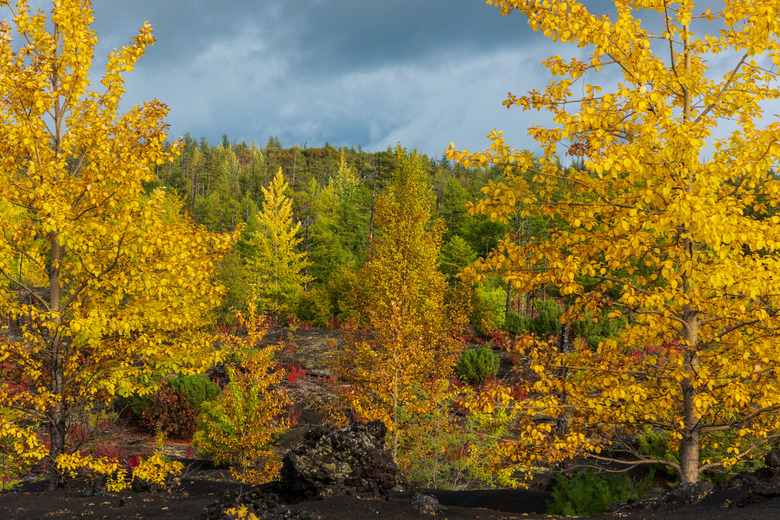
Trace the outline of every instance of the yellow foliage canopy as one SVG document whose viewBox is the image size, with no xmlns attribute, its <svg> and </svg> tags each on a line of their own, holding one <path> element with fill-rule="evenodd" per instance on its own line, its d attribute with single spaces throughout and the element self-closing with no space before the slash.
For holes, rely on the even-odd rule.
<svg viewBox="0 0 780 520">
<path fill-rule="evenodd" d="M 565 60 L 556 55 L 543 62 L 557 78 L 543 92 L 533 91 L 521 96 L 510 94 L 504 105 L 552 112 L 553 126 L 534 126 L 528 131 L 545 152 L 539 159 L 508 147 L 500 131 L 490 133 L 491 147 L 479 153 L 449 149 L 448 156 L 467 166 L 497 165 L 505 171 L 504 181 L 484 187 L 485 198 L 473 210 L 505 222 L 514 215 L 554 217 L 547 237 L 527 236 L 522 244 L 508 236 L 486 261 L 477 261 L 464 275 L 475 281 L 497 267 L 520 292 L 548 285 L 572 302 L 571 318 L 587 313 L 630 323 L 618 339 L 602 343 L 597 352 L 586 350 L 560 355 L 552 347 L 526 351 L 539 378 L 533 391 L 548 396 L 534 404 L 549 415 L 567 417 L 572 429 L 590 437 L 628 435 L 651 428 L 668 431 L 681 459 L 663 461 L 678 470 L 683 481 L 697 481 L 700 470 L 734 463 L 743 453 L 712 462 L 700 460 L 699 449 L 716 439 L 750 435 L 758 442 L 778 431 L 780 358 L 777 310 L 780 306 L 780 217 L 776 213 L 780 190 L 776 171 L 780 157 L 780 123 L 774 120 L 761 125 L 765 101 L 780 98 L 776 65 L 780 63 L 778 3 L 730 2 L 717 13 L 691 2 L 618 2 L 615 15 L 593 15 L 582 3 L 558 1 L 488 0 L 506 14 L 516 9 L 526 15 L 530 26 L 556 41 L 572 42 L 589 49 L 590 58 Z M 560 169 L 561 151 L 583 160 L 583 168 Z M 717 74 L 708 67 L 714 58 L 732 61 L 730 69 Z M 600 85 L 587 81 L 608 70 L 619 76 Z M 717 134 L 716 128 L 729 120 L 734 132 Z"/>
<path fill-rule="evenodd" d="M 366 320 L 359 329 L 345 332 L 345 347 L 331 351 L 329 362 L 337 379 L 350 383 L 351 389 L 345 396 L 350 408 L 363 418 L 383 421 L 392 433 L 394 452 L 397 456 L 399 430 L 405 427 L 398 422 L 398 408 L 404 407 L 413 415 L 416 410 L 425 410 L 430 404 L 418 400 L 420 387 L 451 376 L 462 342 L 458 336 L 463 329 L 466 311 L 464 307 L 450 306 L 445 302 L 446 281 L 436 267 L 443 231 L 442 222 L 432 219 L 433 198 L 417 153 L 408 154 L 398 146 L 399 170 L 394 174 L 393 183 L 377 201 L 376 234 L 371 242 L 368 261 L 361 273 L 365 288 L 365 299 L 359 303 Z"/>
<path fill-rule="evenodd" d="M 122 74 L 130 71 L 154 39 L 147 23 L 129 45 L 110 53 L 100 92 L 89 91 L 88 72 L 97 38 L 90 26 L 93 20 L 89 3 L 82 0 L 54 1 L 49 28 L 44 13 L 31 14 L 25 0 L 8 7 L 22 39 L 15 47 L 9 23 L 0 24 L 0 212 L 3 218 L 0 240 L 0 311 L 20 327 L 0 337 L 1 382 L 15 384 L 16 391 L 3 393 L 0 406 L 23 410 L 29 419 L 50 424 L 53 458 L 67 451 L 67 426 L 86 403 L 109 400 L 116 393 L 127 395 L 154 374 L 204 368 L 217 357 L 206 335 L 197 331 L 209 320 L 209 312 L 220 300 L 222 289 L 213 282 L 214 263 L 226 253 L 235 237 L 208 234 L 180 215 L 178 203 L 159 190 L 147 195 L 142 183 L 153 180 L 153 167 L 171 159 L 178 145 L 165 149 L 167 107 L 157 100 L 138 105 L 123 115 L 118 112 L 124 81 Z"/>
</svg>

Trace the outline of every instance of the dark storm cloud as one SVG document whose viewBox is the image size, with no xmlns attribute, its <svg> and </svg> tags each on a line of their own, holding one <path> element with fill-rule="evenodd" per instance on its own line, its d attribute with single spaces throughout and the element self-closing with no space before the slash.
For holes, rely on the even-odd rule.
<svg viewBox="0 0 780 520">
<path fill-rule="evenodd" d="M 508 90 L 517 93 L 544 86 L 547 77 L 537 63 L 558 50 L 528 28 L 524 18 L 516 14 L 502 18 L 496 8 L 486 6 L 482 0 L 400 0 L 386 1 L 346 0 L 233 0 L 227 3 L 210 0 L 95 0 L 94 5 L 99 42 L 93 71 L 95 84 L 108 52 L 130 41 L 146 19 L 152 23 L 157 41 L 128 76 L 124 108 L 156 97 L 168 104 L 172 137 L 188 132 L 216 143 L 224 132 L 239 141 L 255 139 L 262 145 L 269 136 L 278 135 L 284 145 L 362 145 L 367 149 L 382 149 L 399 143 L 438 156 L 452 140 L 460 147 L 481 148 L 489 144 L 484 136 L 494 127 L 504 129 L 518 148 L 532 145 L 525 134 L 529 125 L 545 121 L 543 114 L 508 111 L 500 105 Z"/>
<path fill-rule="evenodd" d="M 100 41 L 97 57 L 129 41 L 146 19 L 152 23 L 157 41 L 127 79 L 127 106 L 156 96 L 169 104 L 172 135 L 188 132 L 215 142 L 223 132 L 239 140 L 264 142 L 271 135 L 279 135 L 285 145 L 325 143 L 385 148 L 398 142 L 434 154 L 442 153 L 451 139 L 463 142 L 468 133 L 471 148 L 485 144 L 484 135 L 505 118 L 500 102 L 510 89 L 516 90 L 524 45 L 534 36 L 520 16 L 504 18 L 478 0 L 395 0 L 391 2 L 370 2 L 353 0 L 239 1 L 228 2 L 165 0 L 97 0 L 94 7 Z"/>
</svg>

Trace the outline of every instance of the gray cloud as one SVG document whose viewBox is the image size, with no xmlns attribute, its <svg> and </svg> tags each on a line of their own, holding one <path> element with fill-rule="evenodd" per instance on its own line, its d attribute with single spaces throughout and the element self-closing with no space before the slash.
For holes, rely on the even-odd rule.
<svg viewBox="0 0 780 520">
<path fill-rule="evenodd" d="M 366 149 L 384 148 L 398 142 L 431 154 L 441 154 L 451 140 L 486 142 L 483 137 L 506 112 L 500 104 L 507 91 L 518 86 L 522 48 L 534 37 L 520 16 L 502 19 L 497 10 L 471 0 L 396 0 L 392 2 L 369 2 L 354 0 L 304 0 L 289 2 L 239 0 L 227 3 L 169 0 L 97 0 L 95 4 L 96 25 L 100 38 L 98 57 L 127 42 L 146 19 L 152 21 L 157 41 L 127 80 L 126 107 L 154 96 L 169 104 L 172 135 L 189 132 L 215 142 L 223 132 L 239 140 L 264 142 L 270 135 L 279 135 L 283 143 L 319 146 L 326 141 L 338 145 L 363 145 Z"/>
<path fill-rule="evenodd" d="M 537 149 L 527 134 L 529 125 L 550 123 L 546 114 L 505 109 L 501 104 L 508 90 L 518 94 L 534 88 L 542 89 L 551 78 L 539 63 L 552 54 L 581 54 L 582 49 L 557 45 L 530 30 L 522 16 L 515 14 L 502 18 L 497 10 L 480 0 L 404 0 L 382 1 L 348 0 L 233 0 L 227 3 L 210 0 L 95 0 L 94 7 L 99 38 L 93 80 L 96 85 L 107 52 L 128 42 L 147 19 L 153 24 L 157 41 L 128 76 L 124 108 L 156 97 L 168 104 L 172 137 L 188 133 L 216 143 L 224 132 L 239 141 L 264 143 L 269 136 L 277 134 L 285 145 L 359 145 L 372 151 L 400 144 L 439 156 L 451 140 L 460 148 L 481 149 L 489 144 L 485 136 L 493 127 L 504 130 L 512 147 Z M 611 12 L 615 5 L 604 0 L 585 2 L 593 12 Z M 618 80 L 616 74 L 607 74 L 599 79 L 606 86 Z M 33 4 L 51 10 L 47 0 L 34 0 Z M 713 64 L 721 68 L 719 56 Z"/>
</svg>

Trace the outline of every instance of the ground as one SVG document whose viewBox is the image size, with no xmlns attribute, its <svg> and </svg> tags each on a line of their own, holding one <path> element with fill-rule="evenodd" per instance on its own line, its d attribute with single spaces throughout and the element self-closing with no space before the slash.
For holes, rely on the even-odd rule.
<svg viewBox="0 0 780 520">
<path fill-rule="evenodd" d="M 88 518 L 96 519 L 195 520 L 203 517 L 205 510 L 226 490 L 237 491 L 242 488 L 237 484 L 215 481 L 209 471 L 192 471 L 182 479 L 179 489 L 170 493 L 101 493 L 92 495 L 84 488 L 45 490 L 43 486 L 22 491 L 0 493 L 0 517 L 4 520 L 36 520 L 41 519 L 68 520 Z M 444 520 L 532 519 L 552 518 L 538 512 L 543 510 L 547 496 L 544 492 L 529 490 L 474 490 L 470 491 L 427 491 L 439 497 L 443 510 L 434 517 L 419 512 L 410 505 L 410 498 L 414 492 L 398 493 L 387 500 L 365 499 L 343 496 L 291 505 L 291 511 L 296 512 L 303 509 L 323 520 L 395 520 L 421 518 L 438 518 Z M 594 519 L 661 520 L 773 520 L 780 515 L 780 497 L 741 508 L 727 508 L 728 503 L 734 501 L 738 494 L 737 490 L 718 491 L 699 505 L 655 510 L 644 510 L 625 507 L 611 513 L 588 518 Z"/>
</svg>

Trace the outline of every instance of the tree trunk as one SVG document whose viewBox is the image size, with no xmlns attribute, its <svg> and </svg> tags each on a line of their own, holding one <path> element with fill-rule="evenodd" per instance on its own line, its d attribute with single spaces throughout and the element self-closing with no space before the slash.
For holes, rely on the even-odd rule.
<svg viewBox="0 0 780 520">
<path fill-rule="evenodd" d="M 61 292 L 60 271 L 65 249 L 60 245 L 57 231 L 50 234 L 49 296 L 49 309 L 51 314 L 48 319 L 52 321 L 49 339 L 49 347 L 50 391 L 58 400 L 47 415 L 49 425 L 50 449 L 50 456 L 53 461 L 66 452 L 67 415 L 68 411 L 62 400 L 64 393 L 64 353 L 62 352 L 63 346 L 58 330 L 61 324 L 61 316 L 60 312 Z M 52 463 L 52 480 L 59 484 L 62 476 Z"/>
<path fill-rule="evenodd" d="M 687 373 L 686 377 L 682 382 L 683 427 L 680 451 L 680 483 L 694 483 L 698 482 L 700 471 L 700 422 L 695 412 L 695 397 L 701 391 L 693 386 L 693 378 L 697 372 L 700 364 L 697 350 L 698 330 L 699 326 L 698 313 L 685 304 L 683 314 L 683 343 L 682 347 L 685 351 L 685 365 Z M 688 283 L 687 276 L 683 276 L 683 283 L 684 291 L 688 292 Z"/>
<path fill-rule="evenodd" d="M 697 426 L 698 420 L 694 413 L 694 397 L 697 391 L 686 381 L 683 385 L 683 401 L 684 423 L 685 427 L 680 448 L 680 482 L 684 484 L 698 482 L 700 470 L 700 432 Z"/>
</svg>

